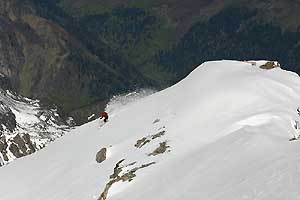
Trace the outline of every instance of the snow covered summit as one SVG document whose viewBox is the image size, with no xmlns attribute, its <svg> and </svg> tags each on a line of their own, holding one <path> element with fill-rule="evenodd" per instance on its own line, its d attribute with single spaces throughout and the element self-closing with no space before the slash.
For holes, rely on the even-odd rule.
<svg viewBox="0 0 300 200">
<path fill-rule="evenodd" d="M 300 79 L 296 74 L 277 68 L 267 70 L 259 68 L 267 62 L 214 61 L 205 63 L 192 72 L 188 77 L 170 88 L 116 109 L 111 109 L 109 122 L 103 125 L 97 120 L 77 128 L 62 138 L 57 140 L 46 148 L 32 155 L 16 161 L 0 169 L 0 200 L 24 199 L 29 200 L 87 200 L 91 199 L 110 200 L 180 200 L 207 199 L 211 200 L 270 199 L 299 199 L 300 194 L 299 185 L 300 142 L 288 140 L 299 136 L 298 123 L 300 118 L 296 110 L 300 104 Z"/>
</svg>

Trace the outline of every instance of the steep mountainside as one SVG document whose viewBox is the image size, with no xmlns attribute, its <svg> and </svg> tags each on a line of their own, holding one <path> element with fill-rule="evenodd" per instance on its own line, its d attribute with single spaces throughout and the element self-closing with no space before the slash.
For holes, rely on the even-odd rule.
<svg viewBox="0 0 300 200">
<path fill-rule="evenodd" d="M 21 94 L 26 96 L 38 98 L 49 104 L 55 104 L 60 106 L 64 112 L 69 112 L 81 107 L 97 102 L 104 104 L 112 94 L 127 91 L 143 85 L 147 82 L 140 73 L 131 66 L 122 61 L 113 63 L 107 63 L 86 49 L 84 45 L 58 24 L 38 14 L 36 4 L 29 1 L 17 0 L 5 0 L 0 2 L 0 73 L 11 79 L 11 87 L 16 90 Z M 111 55 L 105 50 L 105 45 L 101 46 L 98 42 L 99 48 L 104 47 L 106 54 L 110 56 L 112 61 L 115 56 L 111 50 Z"/>
<path fill-rule="evenodd" d="M 132 90 L 142 87 L 153 87 L 162 88 L 176 82 L 184 77 L 200 63 L 208 60 L 223 59 L 235 59 L 239 60 L 258 59 L 278 60 L 284 68 L 300 73 L 300 11 L 300 2 L 296 0 L 223 0 L 188 0 L 184 1 L 176 0 L 61 0 L 2 0 L 0 4 L 0 72 L 11 80 L 11 87 L 15 89 L 24 95 L 41 99 L 45 103 L 59 105 L 63 113 L 71 114 L 79 120 L 86 119 L 88 112 L 101 110 L 112 95 Z"/>
<path fill-rule="evenodd" d="M 122 49 L 121 54 L 129 57 L 129 62 L 137 64 L 141 71 L 149 75 L 150 71 L 154 71 L 154 77 L 161 78 L 166 81 L 178 80 L 185 76 L 196 66 L 206 60 L 225 59 L 237 59 L 241 60 L 256 59 L 262 59 L 279 60 L 285 68 L 300 73 L 299 61 L 300 49 L 300 34 L 299 30 L 300 20 L 300 2 L 296 0 L 282 0 L 278 1 L 272 0 L 253 0 L 249 1 L 241 0 L 210 1 L 204 0 L 197 1 L 193 0 L 181 1 L 177 0 L 163 1 L 159 0 L 149 1 L 128 0 L 124 1 L 114 0 L 110 1 L 94 0 L 83 1 L 79 0 L 62 0 L 57 4 L 70 15 L 76 18 L 79 22 L 84 19 L 91 29 L 99 32 L 99 36 L 117 49 Z M 147 36 L 147 40 L 138 34 L 131 38 L 130 25 L 139 23 L 141 19 L 135 16 L 137 12 L 142 12 L 155 19 L 160 26 L 159 31 L 155 31 L 155 24 L 144 23 L 153 28 L 149 33 L 156 33 L 156 37 Z M 140 54 L 136 55 L 129 49 L 143 49 L 142 59 Z M 168 72 L 168 76 L 157 76 L 159 73 L 158 68 Z M 105 31 L 100 30 L 104 27 L 94 26 L 96 21 L 104 26 Z M 142 44 L 146 41 L 153 45 L 159 43 L 160 47 Z M 122 13 L 126 13 L 127 18 L 120 14 L 116 17 L 114 13 Z M 120 38 L 127 38 L 120 41 L 115 44 Z M 147 30 L 140 30 L 144 33 Z M 167 39 L 163 36 L 167 34 Z"/>
<path fill-rule="evenodd" d="M 90 200 L 94 199 L 103 200 L 192 200 L 196 199 L 219 200 L 235 200 L 248 199 L 267 200 L 298 199 L 300 192 L 299 187 L 300 181 L 299 177 L 300 147 L 298 138 L 300 133 L 299 124 L 300 117 L 297 108 L 300 104 L 300 79 L 298 75 L 281 69 L 263 61 L 240 62 L 234 61 L 216 61 L 204 63 L 183 80 L 175 85 L 162 91 L 123 106 L 119 104 L 111 104 L 109 109 L 112 114 L 109 122 L 103 125 L 97 120 L 76 128 L 69 134 L 51 144 L 45 149 L 1 168 L 0 175 L 1 200 L 23 199 L 28 200 Z"/>
<path fill-rule="evenodd" d="M 56 109 L 47 109 L 40 107 L 39 101 L 27 99 L 7 91 L 0 90 L 0 166 L 4 165 L 16 159 L 33 153 L 43 148 L 51 142 L 68 131 L 71 124 L 67 124 L 57 113 Z"/>
</svg>

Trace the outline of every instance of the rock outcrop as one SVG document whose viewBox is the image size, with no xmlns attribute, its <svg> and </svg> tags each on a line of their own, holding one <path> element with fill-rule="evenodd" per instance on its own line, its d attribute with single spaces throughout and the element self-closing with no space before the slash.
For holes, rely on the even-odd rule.
<svg viewBox="0 0 300 200">
<path fill-rule="evenodd" d="M 0 166 L 4 165 L 4 163 L 9 161 L 7 154 L 7 152 L 8 144 L 7 144 L 5 135 L 1 134 L 3 135 L 0 134 L 0 153 L 3 155 L 0 155 Z"/>
<path fill-rule="evenodd" d="M 101 163 L 106 160 L 106 156 L 107 150 L 106 148 L 102 148 L 96 155 L 96 161 L 99 163 Z"/>
<path fill-rule="evenodd" d="M 153 162 L 152 162 L 145 164 L 140 165 L 142 166 L 135 167 L 131 169 L 126 171 L 122 174 L 120 173 L 123 172 L 123 167 L 125 167 L 120 165 L 125 161 L 125 159 L 121 159 L 116 165 L 114 169 L 114 171 L 112 175 L 110 175 L 110 179 L 108 183 L 106 185 L 98 200 L 106 200 L 107 198 L 108 193 L 110 189 L 113 185 L 114 184 L 121 181 L 124 182 L 128 182 L 132 181 L 135 176 L 136 178 L 136 172 L 144 168 L 146 168 L 157 163 Z M 125 165 L 128 166 L 134 165 L 137 163 L 133 162 L 135 163 L 130 163 L 129 165 Z"/>
<path fill-rule="evenodd" d="M 165 153 L 166 151 L 170 151 L 171 150 L 167 150 L 171 147 L 169 146 L 168 146 L 166 141 L 161 143 L 160 142 L 159 147 L 158 147 L 151 153 L 147 155 L 150 156 L 157 156 L 157 155 Z"/>
<path fill-rule="evenodd" d="M 260 68 L 268 70 L 275 68 L 280 67 L 280 64 L 278 62 L 274 61 L 268 61 L 267 63 L 261 66 L 260 67 Z"/>
<path fill-rule="evenodd" d="M 18 158 L 29 155 L 45 147 L 45 146 L 59 137 L 69 130 L 69 126 L 58 114 L 55 109 L 50 109 L 42 108 L 37 100 L 31 100 L 7 91 L 0 90 L 0 166 L 8 163 Z"/>
<path fill-rule="evenodd" d="M 5 130 L 5 129 L 10 132 L 13 132 L 15 130 L 16 126 L 16 118 L 11 109 L 0 100 L 0 136 L 2 131 L 2 134 Z"/>
</svg>

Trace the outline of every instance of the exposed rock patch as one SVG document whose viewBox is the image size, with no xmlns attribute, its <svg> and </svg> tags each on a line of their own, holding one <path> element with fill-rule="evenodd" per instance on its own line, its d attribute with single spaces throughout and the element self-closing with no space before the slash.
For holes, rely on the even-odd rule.
<svg viewBox="0 0 300 200">
<path fill-rule="evenodd" d="M 12 113 L 11 109 L 7 106 L 1 101 L 0 102 L 0 134 L 2 130 L 3 132 L 4 130 L 4 126 L 9 132 L 13 132 L 15 130 L 16 126 L 16 118 L 14 114 Z"/>
<path fill-rule="evenodd" d="M 7 139 L 5 135 L 0 136 L 0 152 L 2 156 L 3 160 L 3 161 L 7 162 L 9 161 L 8 152 L 11 152 L 12 154 L 15 158 L 19 158 L 24 156 L 29 155 L 35 152 L 36 152 L 37 148 L 35 144 L 31 142 L 30 135 L 28 134 L 17 134 L 17 135 L 11 138 Z"/>
<path fill-rule="evenodd" d="M 18 133 L 13 139 L 13 144 L 16 144 L 18 149 L 23 153 L 23 156 L 26 152 L 27 148 L 25 142 Z"/>
<path fill-rule="evenodd" d="M 9 148 L 9 149 L 16 158 L 19 158 L 25 156 L 25 155 L 21 153 L 19 148 L 18 147 L 15 143 L 12 143 Z"/>
<path fill-rule="evenodd" d="M 128 182 L 132 181 L 135 176 L 136 178 L 136 174 L 135 173 L 139 170 L 150 166 L 156 163 L 154 162 L 153 162 L 141 165 L 141 166 L 128 170 L 122 175 L 120 175 L 122 171 L 123 166 L 122 168 L 120 165 L 125 159 L 121 159 L 116 165 L 113 173 L 110 177 L 110 180 L 106 185 L 98 200 L 106 200 L 109 190 L 112 186 L 114 184 L 120 181 L 124 182 L 128 181 Z M 127 166 L 135 164 L 135 162 L 128 165 Z"/>
<path fill-rule="evenodd" d="M 111 176 L 110 174 L 110 179 L 112 179 L 117 178 L 122 171 L 122 167 L 120 167 L 120 164 L 126 160 L 124 159 L 121 160 L 115 165 L 113 174 Z"/>
<path fill-rule="evenodd" d="M 138 140 L 134 146 L 137 148 L 141 148 L 142 147 L 148 143 L 149 143 L 153 140 L 158 138 L 164 136 L 166 132 L 164 129 L 163 131 L 161 131 L 155 134 L 145 137 L 142 138 Z"/>
<path fill-rule="evenodd" d="M 96 155 L 96 161 L 99 163 L 101 163 L 106 160 L 107 149 L 106 148 L 102 148 Z"/>
<path fill-rule="evenodd" d="M 171 146 L 168 146 L 166 141 L 161 143 L 160 143 L 159 147 L 155 149 L 152 153 L 148 154 L 148 156 L 157 156 L 157 155 L 165 153 L 170 147 Z"/>
<path fill-rule="evenodd" d="M 259 67 L 262 69 L 270 70 L 271 69 L 275 68 L 280 67 L 280 64 L 278 62 L 272 61 L 270 61 L 265 64 Z"/>
<path fill-rule="evenodd" d="M 24 155 L 28 155 L 34 153 L 36 150 L 36 146 L 32 143 L 30 139 L 30 135 L 28 134 L 23 134 L 22 136 L 19 134 L 18 134 L 13 138 L 13 142 L 17 145 L 20 150 Z"/>
<path fill-rule="evenodd" d="M 155 119 L 157 120 L 154 120 L 153 124 L 160 122 L 160 119 Z"/>
<path fill-rule="evenodd" d="M 29 155 L 33 153 L 37 150 L 35 145 L 31 142 L 29 134 L 25 134 L 21 135 L 22 134 L 17 134 L 16 136 L 11 139 L 10 140 L 11 144 L 9 145 L 9 149 L 16 158 L 19 158 L 24 156 Z"/>
<path fill-rule="evenodd" d="M 7 144 L 5 135 L 1 135 L 3 136 L 0 136 L 0 152 L 2 155 L 4 161 L 8 161 L 7 152 L 7 150 L 8 144 Z"/>
<path fill-rule="evenodd" d="M 164 131 L 161 131 L 158 133 L 151 136 L 152 141 L 153 140 L 157 138 L 161 137 L 165 135 L 166 131 L 162 130 Z"/>
<path fill-rule="evenodd" d="M 133 145 L 137 148 L 141 148 L 142 147 L 151 141 L 152 140 L 150 140 L 145 137 L 137 141 L 135 145 Z"/>
</svg>

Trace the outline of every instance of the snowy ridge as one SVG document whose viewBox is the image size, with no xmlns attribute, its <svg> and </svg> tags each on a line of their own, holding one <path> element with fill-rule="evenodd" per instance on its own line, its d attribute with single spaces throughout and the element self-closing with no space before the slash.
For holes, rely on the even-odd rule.
<svg viewBox="0 0 300 200">
<path fill-rule="evenodd" d="M 0 162 L 0 166 L 8 163 L 17 158 L 31 154 L 40 149 L 44 148 L 49 143 L 64 134 L 69 129 L 57 113 L 55 109 L 49 110 L 41 108 L 38 100 L 33 100 L 14 94 L 9 91 L 0 90 Z"/>
<path fill-rule="evenodd" d="M 1 200 L 23 199 L 28 200 L 88 200 L 92 199 L 107 200 L 154 200 L 207 199 L 211 200 L 270 199 L 298 199 L 300 195 L 299 184 L 300 143 L 289 139 L 298 138 L 299 132 L 297 124 L 300 118 L 297 111 L 300 101 L 300 79 L 296 74 L 277 68 L 267 70 L 259 68 L 267 61 L 253 63 L 233 61 L 216 61 L 202 64 L 186 78 L 177 84 L 163 91 L 151 95 L 129 104 L 118 110 L 114 109 L 109 122 L 103 125 L 97 120 L 77 128 L 54 142 L 42 151 L 14 162 L 0 169 L 0 188 L 5 192 L 1 194 Z M 107 152 L 99 156 L 97 152 Z"/>
</svg>

